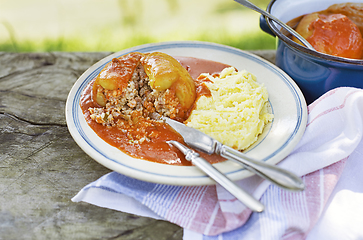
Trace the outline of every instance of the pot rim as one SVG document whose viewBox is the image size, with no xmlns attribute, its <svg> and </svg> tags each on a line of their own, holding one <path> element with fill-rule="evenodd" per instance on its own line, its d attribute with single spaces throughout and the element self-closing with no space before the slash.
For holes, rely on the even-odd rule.
<svg viewBox="0 0 363 240">
<path fill-rule="evenodd" d="M 276 26 L 270 18 L 266 17 L 265 18 L 266 22 L 269 27 L 275 35 L 289 46 L 292 47 L 298 51 L 311 56 L 312 57 L 318 58 L 321 60 L 345 63 L 357 65 L 363 65 L 363 59 L 354 59 L 335 56 L 326 54 L 311 50 L 295 42 L 282 33 Z M 267 12 L 271 13 L 271 11 L 273 4 L 278 0 L 271 0 L 267 7 Z"/>
</svg>

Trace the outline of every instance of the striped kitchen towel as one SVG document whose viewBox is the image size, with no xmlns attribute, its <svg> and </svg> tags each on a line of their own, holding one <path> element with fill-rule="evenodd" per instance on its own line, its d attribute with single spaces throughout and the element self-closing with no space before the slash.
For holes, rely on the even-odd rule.
<svg viewBox="0 0 363 240">
<path fill-rule="evenodd" d="M 363 206 L 363 174 L 359 173 L 363 170 L 362 148 L 363 116 L 363 90 L 352 88 L 337 88 L 325 94 L 309 106 L 309 114 L 307 126 L 304 136 L 291 154 L 277 165 L 301 175 L 306 186 L 305 190 L 301 192 L 293 192 L 281 189 L 255 176 L 235 182 L 248 191 L 263 203 L 267 207 L 263 213 L 253 213 L 220 186 L 173 186 L 150 183 L 130 178 L 115 172 L 110 173 L 84 187 L 72 200 L 76 202 L 83 201 L 99 206 L 172 222 L 184 228 L 184 239 L 336 239 L 363 239 Z"/>
</svg>

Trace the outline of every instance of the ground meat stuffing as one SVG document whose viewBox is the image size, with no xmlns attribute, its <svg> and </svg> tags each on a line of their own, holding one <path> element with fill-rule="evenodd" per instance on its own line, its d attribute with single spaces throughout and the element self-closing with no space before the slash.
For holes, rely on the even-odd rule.
<svg viewBox="0 0 363 240">
<path fill-rule="evenodd" d="M 144 70 L 143 66 L 140 63 L 135 70 L 127 86 L 123 91 L 118 89 L 114 90 L 107 90 L 98 85 L 97 91 L 102 93 L 105 97 L 106 101 L 106 107 L 99 107 L 89 108 L 90 113 L 93 120 L 105 126 L 113 127 L 117 127 L 125 130 L 125 133 L 130 134 L 130 141 L 138 143 L 146 141 L 155 134 L 155 131 L 150 131 L 146 130 L 150 127 L 151 122 L 160 115 L 166 116 L 172 118 L 176 118 L 178 114 L 180 103 L 174 92 L 168 89 L 164 91 L 159 91 L 151 89 L 149 85 L 149 79 Z M 134 131 L 127 130 L 133 125 L 140 125 L 140 121 L 143 122 L 142 126 L 134 128 Z"/>
</svg>

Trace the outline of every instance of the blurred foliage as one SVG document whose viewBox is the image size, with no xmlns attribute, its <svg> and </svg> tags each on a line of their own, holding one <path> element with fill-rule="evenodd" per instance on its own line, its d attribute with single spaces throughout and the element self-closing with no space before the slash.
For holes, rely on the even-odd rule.
<svg viewBox="0 0 363 240">
<path fill-rule="evenodd" d="M 11 52 L 40 52 L 63 51 L 110 51 L 112 52 L 144 44 L 160 42 L 164 40 L 156 39 L 147 35 L 138 35 L 130 38 L 126 41 L 117 43 L 110 44 L 106 42 L 104 43 L 99 43 L 99 46 L 85 44 L 82 39 L 76 38 L 71 38 L 65 39 L 61 38 L 53 39 L 46 39 L 40 42 L 37 42 L 29 40 L 18 43 L 7 41 L 0 44 L 0 51 Z M 227 35 L 211 35 L 204 33 L 194 38 L 184 39 L 183 40 L 199 41 L 212 42 L 222 44 L 246 50 L 271 49 L 275 49 L 275 38 L 267 34 L 258 32 L 253 34 L 243 35 L 245 34 L 231 36 Z"/>
<path fill-rule="evenodd" d="M 263 32 L 256 27 L 256 31 L 252 32 L 237 32 L 232 34 L 219 29 L 210 28 L 214 25 L 206 21 L 205 24 L 198 33 L 184 32 L 177 36 L 172 30 L 164 35 L 152 35 L 144 31 L 143 25 L 146 20 L 142 18 L 143 14 L 151 10 L 146 7 L 145 0 L 116 0 L 120 14 L 119 18 L 120 24 L 124 30 L 128 30 L 127 37 L 118 38 L 112 37 L 112 33 L 97 33 L 103 37 L 93 39 L 93 42 L 87 41 L 81 36 L 62 37 L 54 38 L 45 37 L 40 40 L 22 39 L 17 39 L 14 29 L 9 22 L 4 21 L 0 23 L 6 29 L 9 37 L 4 41 L 0 43 L 0 51 L 21 52 L 38 52 L 61 51 L 115 51 L 144 44 L 164 41 L 185 40 L 205 41 L 219 43 L 246 50 L 265 49 L 275 49 L 275 39 L 269 35 Z M 227 18 L 229 14 L 247 13 L 251 10 L 233 1 L 214 3 L 210 14 L 218 16 L 219 18 Z M 169 17 L 180 14 L 180 7 L 184 4 L 183 0 L 163 0 L 167 7 Z M 261 8 L 265 9 L 270 0 L 249 0 Z"/>
<path fill-rule="evenodd" d="M 251 11 L 251 10 L 234 1 L 228 1 L 230 2 L 226 2 L 219 4 L 215 10 L 215 13 L 229 13 L 233 11 Z M 264 9 L 265 10 L 270 0 L 250 0 L 250 2 L 251 2 L 262 9 Z"/>
</svg>

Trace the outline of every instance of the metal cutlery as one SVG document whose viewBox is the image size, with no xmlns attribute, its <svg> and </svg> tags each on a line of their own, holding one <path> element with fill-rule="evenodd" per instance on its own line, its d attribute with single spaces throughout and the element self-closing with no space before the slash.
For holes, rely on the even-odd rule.
<svg viewBox="0 0 363 240">
<path fill-rule="evenodd" d="M 250 171 L 285 189 L 297 191 L 303 190 L 305 186 L 301 178 L 291 172 L 274 165 L 253 159 L 239 151 L 224 145 L 206 134 L 196 129 L 189 127 L 184 124 L 166 117 L 162 117 L 162 119 L 181 135 L 184 139 L 185 143 L 191 147 L 209 154 L 215 153 L 221 156 L 241 164 Z"/>
<path fill-rule="evenodd" d="M 251 9 L 258 12 L 264 16 L 269 18 L 276 22 L 278 24 L 287 31 L 294 36 L 301 42 L 309 49 L 315 51 L 316 51 L 309 42 L 298 33 L 292 28 L 274 16 L 258 7 L 250 2 L 246 0 L 234 0 L 242 5 Z"/>
<path fill-rule="evenodd" d="M 186 160 L 190 161 L 196 166 L 203 171 L 210 177 L 218 183 L 233 195 L 240 201 L 253 211 L 260 212 L 264 211 L 264 205 L 262 204 L 245 191 L 238 186 L 206 160 L 198 155 L 199 154 L 180 143 L 176 141 L 166 141 L 170 144 L 174 146 L 180 150 L 185 156 Z"/>
</svg>

